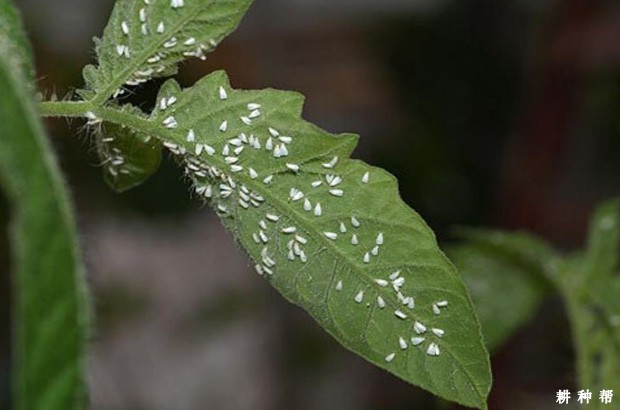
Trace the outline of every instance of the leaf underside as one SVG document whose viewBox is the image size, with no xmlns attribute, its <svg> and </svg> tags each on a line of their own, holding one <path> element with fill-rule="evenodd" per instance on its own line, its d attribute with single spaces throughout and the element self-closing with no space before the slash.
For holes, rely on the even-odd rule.
<svg viewBox="0 0 620 410">
<path fill-rule="evenodd" d="M 102 39 L 95 39 L 99 66 L 86 66 L 84 70 L 85 88 L 78 91 L 82 98 L 101 104 L 111 97 L 115 98 L 124 94 L 132 87 L 139 85 L 153 78 L 169 76 L 176 73 L 178 63 L 189 58 L 205 59 L 207 54 L 217 46 L 219 42 L 234 30 L 251 4 L 251 0 L 191 0 L 186 1 L 154 0 L 118 0 L 115 5 Z M 96 133 L 96 144 L 106 183 L 116 192 L 124 192 L 142 183 L 158 169 L 161 158 L 161 148 L 149 139 L 148 135 L 131 136 L 125 134 L 133 132 L 107 123 L 103 133 Z M 97 118 L 90 118 L 92 123 L 98 123 Z"/>
<path fill-rule="evenodd" d="M 176 73 L 178 63 L 189 58 L 203 58 L 211 51 L 229 34 L 236 29 L 241 19 L 251 4 L 253 0 L 187 0 L 183 1 L 167 0 L 117 0 L 108 24 L 105 29 L 102 39 L 96 39 L 96 50 L 99 66 L 86 66 L 83 72 L 87 87 L 79 92 L 84 99 L 101 103 L 111 97 L 116 97 L 125 93 L 128 87 L 141 84 L 155 77 L 165 77 Z"/>
<path fill-rule="evenodd" d="M 141 184 L 157 171 L 161 162 L 162 156 L 161 144 L 147 135 L 140 134 L 128 128 L 109 123 L 103 123 L 101 131 L 96 134 L 97 151 L 100 158 L 105 182 L 116 192 L 124 192 Z"/>
<path fill-rule="evenodd" d="M 81 409 L 85 407 L 84 356 L 88 317 L 81 262 L 75 238 L 75 229 L 65 188 L 49 144 L 45 138 L 33 104 L 32 66 L 26 40 L 20 27 L 19 18 L 7 0 L 0 0 L 0 154 L 0 182 L 9 200 L 12 220 L 11 229 L 14 302 L 12 310 L 12 321 L 15 327 L 14 346 L 13 400 L 15 410 L 54 410 Z"/>
<path fill-rule="evenodd" d="M 151 131 L 166 147 L 183 161 L 196 195 L 209 202 L 255 262 L 257 272 L 263 276 L 289 300 L 303 307 L 330 333 L 346 347 L 379 366 L 442 397 L 473 407 L 484 407 L 490 386 L 488 355 L 481 341 L 480 330 L 469 298 L 457 272 L 437 246 L 433 233 L 416 213 L 406 206 L 399 197 L 395 178 L 382 170 L 348 158 L 358 138 L 349 134 L 334 136 L 300 119 L 303 99 L 299 94 L 274 90 L 256 91 L 233 91 L 224 72 L 215 72 L 184 91 L 171 79 L 161 89 L 157 101 L 175 101 L 170 105 L 159 103 L 149 120 L 153 127 Z"/>
</svg>

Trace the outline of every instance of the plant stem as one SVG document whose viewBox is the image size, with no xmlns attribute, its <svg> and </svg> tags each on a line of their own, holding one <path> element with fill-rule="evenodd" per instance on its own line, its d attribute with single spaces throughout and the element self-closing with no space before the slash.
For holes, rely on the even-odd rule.
<svg viewBox="0 0 620 410">
<path fill-rule="evenodd" d="M 54 102 L 48 101 L 41 103 L 39 107 L 42 115 L 46 117 L 82 117 L 91 120 L 90 116 L 94 116 L 95 120 L 100 120 L 131 128 L 144 133 L 157 132 L 157 126 L 153 123 L 145 118 L 138 115 L 134 112 L 127 112 L 121 108 L 105 106 L 97 106 L 88 101 L 83 101 L 79 102 L 73 101 Z"/>
<path fill-rule="evenodd" d="M 587 322 L 583 312 L 583 306 L 573 297 L 570 296 L 565 299 L 568 314 L 571 325 L 572 337 L 574 346 L 577 376 L 578 387 L 585 389 L 592 386 L 593 378 L 591 371 L 591 366 L 589 362 L 589 351 L 586 338 L 587 332 Z"/>
<path fill-rule="evenodd" d="M 47 101 L 40 103 L 39 108 L 42 115 L 46 117 L 85 117 L 87 112 L 92 111 L 92 106 L 89 102 L 79 101 Z"/>
<path fill-rule="evenodd" d="M 579 390 L 591 389 L 595 396 L 604 386 L 597 373 L 597 364 L 594 359 L 597 347 L 593 347 L 593 342 L 592 338 L 596 336 L 593 329 L 596 321 L 590 308 L 592 302 L 584 290 L 586 285 L 582 282 L 579 272 L 568 268 L 565 276 L 566 280 L 560 284 L 559 288 L 562 295 L 570 324 L 574 349 L 577 386 Z M 595 398 L 591 404 L 594 409 L 600 409 L 601 403 Z"/>
</svg>

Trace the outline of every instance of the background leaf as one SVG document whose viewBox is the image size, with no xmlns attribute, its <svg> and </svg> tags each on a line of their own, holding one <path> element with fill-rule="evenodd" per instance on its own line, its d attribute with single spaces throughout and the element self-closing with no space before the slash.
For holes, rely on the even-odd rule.
<svg viewBox="0 0 620 410">
<path fill-rule="evenodd" d="M 507 232 L 487 229 L 471 228 L 459 228 L 455 230 L 456 236 L 475 246 L 480 247 L 509 259 L 511 264 L 517 265 L 522 270 L 527 272 L 543 281 L 555 281 L 558 274 L 558 270 L 562 259 L 551 246 L 541 239 L 531 234 L 523 232 Z"/>
<path fill-rule="evenodd" d="M 88 316 L 81 262 L 75 238 L 75 230 L 67 195 L 57 166 L 34 109 L 31 79 L 32 65 L 17 15 L 7 0 L 0 0 L 0 119 L 0 180 L 9 200 L 12 218 L 11 230 L 14 295 L 13 322 L 15 326 L 14 358 L 15 362 L 14 387 L 14 404 L 16 409 L 39 409 L 44 410 L 81 409 L 85 407 L 84 354 Z"/>
<path fill-rule="evenodd" d="M 533 317 L 549 288 L 544 279 L 538 276 L 534 270 L 528 268 L 528 263 L 516 257 L 505 250 L 473 244 L 466 244 L 452 247 L 448 249 L 448 254 L 462 275 L 472 297 L 477 314 L 482 326 L 485 342 L 490 351 L 497 349 L 521 327 Z"/>
<path fill-rule="evenodd" d="M 578 254 L 567 260 L 562 269 L 559 282 L 571 322 L 577 359 L 577 366 L 580 386 L 596 391 L 609 389 L 620 392 L 620 302 L 618 296 L 620 292 L 620 280 L 618 269 L 620 202 L 613 200 L 604 203 L 596 210 L 591 222 L 587 249 L 584 255 Z M 606 407 L 598 402 L 593 407 L 598 408 Z"/>
<path fill-rule="evenodd" d="M 204 78 L 191 88 L 182 90 L 172 79 L 163 85 L 157 100 L 157 106 L 149 120 L 124 117 L 122 111 L 101 111 L 106 120 L 124 122 L 139 132 L 155 136 L 185 164 L 187 174 L 193 181 L 195 194 L 211 203 L 226 225 L 255 261 L 257 272 L 265 277 L 289 300 L 303 307 L 329 332 L 345 346 L 377 365 L 444 398 L 474 407 L 485 408 L 491 380 L 488 358 L 470 299 L 456 270 L 439 249 L 433 234 L 421 218 L 399 199 L 395 178 L 382 170 L 348 158 L 358 138 L 349 134 L 334 136 L 300 119 L 304 99 L 298 94 L 273 90 L 257 91 L 232 91 L 224 72 L 216 72 Z"/>
<path fill-rule="evenodd" d="M 31 48 L 21 26 L 20 16 L 9 0 L 0 0 L 0 46 L 3 51 L 3 63 L 12 74 L 18 78 L 23 79 L 23 85 L 32 90 L 33 84 L 29 82 L 34 79 L 34 68 L 32 62 L 32 53 Z"/>
<path fill-rule="evenodd" d="M 235 30 L 243 16 L 251 4 L 253 0 L 151 0 L 148 5 L 142 0 L 120 0 L 116 3 L 102 39 L 96 41 L 96 51 L 99 67 L 87 66 L 83 72 L 87 90 L 81 90 L 82 97 L 100 104 L 111 96 L 115 97 L 123 92 L 123 87 L 137 85 L 155 77 L 169 76 L 175 73 L 179 62 L 192 57 L 205 59 L 205 54 L 214 49 L 222 39 Z"/>
</svg>

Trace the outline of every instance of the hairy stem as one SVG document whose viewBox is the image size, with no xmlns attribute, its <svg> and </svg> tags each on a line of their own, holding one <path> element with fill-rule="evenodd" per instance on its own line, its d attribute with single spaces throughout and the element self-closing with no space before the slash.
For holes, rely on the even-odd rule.
<svg viewBox="0 0 620 410">
<path fill-rule="evenodd" d="M 40 113 L 45 117 L 86 117 L 86 113 L 92 110 L 92 106 L 89 102 L 77 101 L 46 101 L 39 104 Z"/>
<path fill-rule="evenodd" d="M 136 115 L 135 112 L 127 112 L 120 108 L 108 106 L 97 106 L 87 101 L 76 102 L 74 101 L 52 102 L 42 102 L 39 107 L 41 114 L 46 117 L 62 117 L 85 118 L 92 120 L 100 120 L 131 128 L 143 132 L 148 133 L 157 131 L 157 126 L 143 117 Z"/>
<path fill-rule="evenodd" d="M 575 353 L 578 386 L 582 389 L 586 389 L 593 384 L 593 376 L 591 372 L 591 365 L 589 362 L 589 351 L 586 338 L 588 328 L 588 324 L 584 317 L 583 308 L 576 300 L 569 299 L 565 302 L 571 323 L 571 328 Z"/>
</svg>

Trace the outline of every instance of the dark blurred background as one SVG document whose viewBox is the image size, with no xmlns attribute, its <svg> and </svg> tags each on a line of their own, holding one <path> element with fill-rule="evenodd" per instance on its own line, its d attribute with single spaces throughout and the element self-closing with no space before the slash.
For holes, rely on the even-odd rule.
<svg viewBox="0 0 620 410">
<path fill-rule="evenodd" d="M 225 68 L 236 88 L 273 87 L 300 91 L 307 96 L 305 117 L 332 132 L 353 131 L 362 135 L 356 156 L 389 170 L 399 178 L 402 197 L 423 215 L 443 243 L 451 242 L 450 229 L 456 225 L 527 229 L 542 235 L 566 252 L 581 246 L 589 213 L 597 202 L 620 193 L 620 1 L 605 0 L 257 0 L 238 31 L 204 62 L 184 63 L 178 80 L 187 86 L 214 69 Z M 80 234 L 97 310 L 89 366 L 93 410 L 174 410 L 457 409 L 359 359 L 332 340 L 301 310 L 289 304 L 248 268 L 248 261 L 210 211 L 189 200 L 180 172 L 168 158 L 156 176 L 132 192 L 116 196 L 103 183 L 93 150 L 78 121 L 50 120 L 47 125 L 76 202 Z M 493 409 L 543 409 L 555 407 L 555 390 L 575 387 L 570 335 L 560 302 L 548 300 L 534 321 L 493 356 L 494 386 L 490 402 Z M 62 97 L 81 84 L 81 67 L 93 61 L 92 37 L 101 33 L 114 2 L 110 0 L 17 0 L 35 49 L 40 89 L 48 98 L 54 93 Z M 7 408 L 10 328 L 8 269 L 0 268 L 0 408 Z M 7 210 L 0 194 L 0 267 L 9 266 L 6 233 Z M 146 107 L 153 101 L 158 83 L 139 90 Z"/>
</svg>

